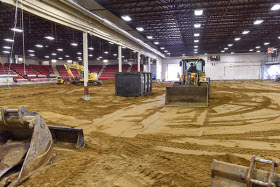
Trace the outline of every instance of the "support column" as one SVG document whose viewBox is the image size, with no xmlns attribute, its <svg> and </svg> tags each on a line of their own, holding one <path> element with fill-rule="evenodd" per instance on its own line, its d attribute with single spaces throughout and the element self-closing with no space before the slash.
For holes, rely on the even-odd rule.
<svg viewBox="0 0 280 187">
<path fill-rule="evenodd" d="M 138 72 L 140 72 L 141 71 L 140 66 L 140 52 L 136 53 L 138 54 L 137 63 L 138 61 Z"/>
<path fill-rule="evenodd" d="M 88 85 L 88 34 L 84 32 L 83 35 L 83 54 L 84 70 L 84 94 L 83 99 L 86 100 L 90 100 Z"/>
<path fill-rule="evenodd" d="M 151 64 L 150 57 L 148 57 L 148 72 L 151 72 Z"/>
<path fill-rule="evenodd" d="M 119 68 L 119 72 L 122 72 L 122 48 L 119 44 L 118 47 L 118 58 Z"/>
<path fill-rule="evenodd" d="M 158 60 L 156 60 L 156 80 L 158 80 L 158 67 L 159 69 L 158 64 Z"/>
</svg>

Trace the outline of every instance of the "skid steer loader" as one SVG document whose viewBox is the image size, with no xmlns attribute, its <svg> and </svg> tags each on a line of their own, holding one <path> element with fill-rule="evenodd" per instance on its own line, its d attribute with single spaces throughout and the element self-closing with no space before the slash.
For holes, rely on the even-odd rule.
<svg viewBox="0 0 280 187">
<path fill-rule="evenodd" d="M 215 160 L 212 161 L 211 168 L 211 187 L 264 187 L 262 186 L 271 187 L 280 187 L 280 175 L 275 173 L 275 168 L 279 166 L 279 163 L 274 159 L 273 161 L 257 158 L 254 155 L 251 160 L 251 164 L 250 167 L 246 167 L 227 163 Z M 256 162 L 259 162 L 271 165 L 271 169 L 270 172 L 256 169 Z"/>
<path fill-rule="evenodd" d="M 171 106 L 194 107 L 208 107 L 208 100 L 210 97 L 210 78 L 207 78 L 205 74 L 205 61 L 200 58 L 187 58 L 181 60 L 180 64 L 182 72 L 182 76 L 178 75 L 179 82 L 175 82 L 172 87 L 166 87 L 166 91 L 165 104 L 167 106 Z"/>
<path fill-rule="evenodd" d="M 75 145 L 75 149 L 78 150 L 84 147 L 84 139 L 82 129 L 75 129 L 67 127 L 47 126 L 42 117 L 38 113 L 27 111 L 23 106 L 18 109 L 9 109 L 5 106 L 2 110 L 0 118 L 0 186 L 16 186 L 20 184 L 36 171 L 38 169 L 49 162 L 54 144 L 58 143 L 61 145 L 64 143 Z"/>
</svg>

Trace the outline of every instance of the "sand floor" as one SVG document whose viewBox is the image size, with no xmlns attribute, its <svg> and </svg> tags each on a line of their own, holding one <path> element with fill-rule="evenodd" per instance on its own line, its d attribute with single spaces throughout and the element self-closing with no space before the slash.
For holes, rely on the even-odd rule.
<svg viewBox="0 0 280 187">
<path fill-rule="evenodd" d="M 25 106 L 29 111 L 38 111 L 49 125 L 60 125 L 71 126 L 84 129 L 86 145 L 80 152 L 64 150 L 54 150 L 52 158 L 48 165 L 27 180 L 22 186 L 110 186 L 209 186 L 211 181 L 210 166 L 212 159 L 248 166 L 252 155 L 268 159 L 277 158 L 279 161 L 280 143 L 280 84 L 264 82 L 218 82 L 212 83 L 211 99 L 208 108 L 196 108 L 164 107 L 165 84 L 153 84 L 153 94 L 141 97 L 133 98 L 118 97 L 114 96 L 114 86 L 113 81 L 108 81 L 102 86 L 89 87 L 92 100 L 88 102 L 81 99 L 83 92 L 83 87 L 51 84 L 47 85 L 31 85 L 12 87 L 11 91 L 0 89 L 0 107 L 7 106 L 11 108 L 17 108 L 21 105 Z"/>
</svg>

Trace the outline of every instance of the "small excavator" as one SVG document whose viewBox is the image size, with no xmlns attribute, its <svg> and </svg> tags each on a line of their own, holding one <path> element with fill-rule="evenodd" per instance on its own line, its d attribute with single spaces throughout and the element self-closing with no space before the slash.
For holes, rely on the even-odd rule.
<svg viewBox="0 0 280 187">
<path fill-rule="evenodd" d="M 66 69 L 68 74 L 70 78 L 70 84 L 77 85 L 83 85 L 84 83 L 84 66 L 75 64 L 64 64 L 65 69 Z M 88 73 L 88 84 L 91 85 L 102 85 L 102 82 L 98 80 L 98 76 L 97 73 Z M 64 80 L 62 76 L 58 76 L 57 80 L 57 84 L 64 84 L 66 80 Z M 81 77 L 75 77 L 72 72 L 71 69 L 77 69 L 80 76 Z"/>
<path fill-rule="evenodd" d="M 210 78 L 206 77 L 205 72 L 205 61 L 201 58 L 187 58 L 180 61 L 181 70 L 182 76 L 178 75 L 179 81 L 174 83 L 173 87 L 166 87 L 165 105 L 168 106 L 195 107 L 208 107 L 208 101 L 210 97 Z"/>
<path fill-rule="evenodd" d="M 2 110 L 0 118 L 0 187 L 7 187 L 5 186 L 13 187 L 18 186 L 40 168 L 47 164 L 52 156 L 52 148 L 63 148 L 79 150 L 85 146 L 83 130 L 69 127 L 55 126 L 50 126 L 46 124 L 41 115 L 36 112 L 29 112 L 22 106 L 18 109 L 10 109 L 5 106 Z"/>
</svg>

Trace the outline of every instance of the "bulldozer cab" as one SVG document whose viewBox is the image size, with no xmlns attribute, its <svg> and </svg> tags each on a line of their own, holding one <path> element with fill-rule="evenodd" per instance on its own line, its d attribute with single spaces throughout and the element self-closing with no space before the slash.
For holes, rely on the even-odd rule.
<svg viewBox="0 0 280 187">
<path fill-rule="evenodd" d="M 201 77 L 205 71 L 205 61 L 203 59 L 197 58 L 198 59 L 192 58 L 188 58 L 190 59 L 182 59 L 181 63 L 180 61 L 180 65 L 182 68 L 181 67 L 182 71 L 182 75 L 186 74 L 191 71 L 190 70 L 191 64 L 193 64 L 193 65 L 196 69 L 196 73 L 200 73 L 199 74 Z"/>
</svg>

